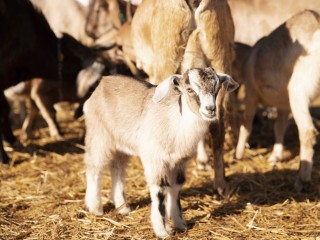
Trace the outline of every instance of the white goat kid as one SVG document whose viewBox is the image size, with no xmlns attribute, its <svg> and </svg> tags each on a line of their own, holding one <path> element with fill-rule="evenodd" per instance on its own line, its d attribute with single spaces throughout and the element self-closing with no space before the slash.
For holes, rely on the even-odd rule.
<svg viewBox="0 0 320 240">
<path fill-rule="evenodd" d="M 152 202 L 151 209 L 151 221 L 155 234 L 159 237 L 166 237 L 170 232 L 170 228 L 166 219 L 171 218 L 176 229 L 186 230 L 186 224 L 182 217 L 179 193 L 182 185 L 185 180 L 184 171 L 187 159 L 195 154 L 197 143 L 207 133 L 210 122 L 216 121 L 215 99 L 222 86 L 228 91 L 233 91 L 238 85 L 231 77 L 225 74 L 218 74 L 211 67 L 203 69 L 196 68 L 188 70 L 184 75 L 173 75 L 160 83 L 157 87 L 149 83 L 121 76 L 114 76 L 104 77 L 92 95 L 86 102 L 84 106 L 85 119 L 87 128 L 85 162 L 86 162 L 87 188 L 85 202 L 89 211 L 95 214 L 103 214 L 100 192 L 100 181 L 104 166 L 110 167 L 112 181 L 112 199 L 116 208 L 123 214 L 128 213 L 130 209 L 125 200 L 124 187 L 125 167 L 130 155 L 138 155 L 144 167 L 145 177 L 149 187 Z"/>
</svg>

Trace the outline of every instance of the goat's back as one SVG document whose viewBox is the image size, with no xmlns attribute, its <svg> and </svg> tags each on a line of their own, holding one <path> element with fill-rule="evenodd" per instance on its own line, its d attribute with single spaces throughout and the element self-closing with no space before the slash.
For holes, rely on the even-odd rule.
<svg viewBox="0 0 320 240">
<path fill-rule="evenodd" d="M 235 40 L 244 43 L 252 45 L 260 38 L 269 34 L 278 26 L 295 14 L 306 9 L 312 9 L 320 11 L 320 1 L 318 0 L 273 0 L 228 0 L 235 24 Z"/>
<path fill-rule="evenodd" d="M 316 52 L 320 53 L 319 35 L 320 29 L 320 17 L 318 13 L 309 10 L 305 10 L 297 14 L 273 31 L 270 35 L 259 40 L 254 46 L 247 65 L 247 78 L 251 83 L 255 85 L 256 89 L 263 98 L 263 102 L 268 105 L 272 105 L 280 107 L 289 106 L 287 88 L 292 74 L 297 66 L 301 67 L 301 62 L 305 61 L 305 57 L 315 60 L 310 62 L 306 69 L 308 70 L 319 67 L 318 54 L 313 54 Z"/>
</svg>

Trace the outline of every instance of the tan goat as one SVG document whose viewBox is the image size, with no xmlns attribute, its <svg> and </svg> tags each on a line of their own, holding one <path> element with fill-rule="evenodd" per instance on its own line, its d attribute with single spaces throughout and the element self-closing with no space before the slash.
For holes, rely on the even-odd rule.
<svg viewBox="0 0 320 240">
<path fill-rule="evenodd" d="M 311 182 L 311 174 L 314 152 L 313 147 L 316 142 L 316 138 L 317 132 L 313 124 L 309 109 L 309 104 L 320 94 L 320 15 L 314 11 L 306 10 L 295 15 L 276 29 L 268 36 L 259 40 L 250 51 L 247 61 L 243 70 L 244 81 L 246 89 L 245 106 L 245 111 L 243 117 L 243 122 L 240 129 L 239 139 L 236 151 L 236 158 L 242 158 L 244 154 L 245 146 L 252 128 L 252 121 L 256 111 L 258 103 L 268 106 L 273 106 L 277 108 L 278 114 L 275 124 L 275 144 L 271 155 L 269 161 L 274 162 L 282 159 L 283 145 L 283 140 L 288 120 L 288 116 L 291 110 L 299 131 L 300 147 L 300 167 L 298 177 L 294 187 L 299 191 L 303 190 L 307 183 Z"/>
<path fill-rule="evenodd" d="M 233 44 L 234 30 L 233 23 L 229 7 L 226 0 L 208 0 L 196 1 L 174 0 L 159 1 L 155 0 L 145 0 L 138 7 L 133 18 L 132 25 L 132 39 L 138 67 L 142 69 L 149 75 L 151 83 L 158 84 L 164 79 L 170 75 L 176 73 L 183 73 L 187 68 L 212 66 L 219 72 L 231 73 L 231 64 L 233 60 Z M 228 97 L 222 90 L 217 97 L 217 106 L 218 120 L 212 124 L 211 130 L 213 137 L 214 160 L 215 172 L 215 186 L 220 192 L 226 189 L 227 184 L 225 179 L 223 155 L 224 135 L 224 121 L 223 116 L 226 109 Z M 208 157 L 205 151 L 203 140 L 198 145 L 199 152 L 197 157 L 201 166 L 208 162 Z"/>
</svg>

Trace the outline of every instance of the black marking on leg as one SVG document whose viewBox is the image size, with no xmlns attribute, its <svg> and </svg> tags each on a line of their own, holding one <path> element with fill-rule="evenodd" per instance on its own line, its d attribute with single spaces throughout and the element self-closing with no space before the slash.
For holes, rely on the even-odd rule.
<svg viewBox="0 0 320 240">
<path fill-rule="evenodd" d="M 180 194 L 179 192 L 177 199 L 177 205 L 180 211 L 180 215 L 181 214 L 182 208 L 180 200 Z"/>
<path fill-rule="evenodd" d="M 170 185 L 166 177 L 162 178 L 161 177 L 160 186 L 161 188 L 166 187 L 170 187 Z"/>
<path fill-rule="evenodd" d="M 181 170 L 179 170 L 177 174 L 177 176 L 176 183 L 180 185 L 184 183 L 185 181 L 185 176 L 183 171 Z"/>
<path fill-rule="evenodd" d="M 158 196 L 157 194 L 159 201 L 159 211 L 161 215 L 163 218 L 164 220 L 166 212 L 165 211 L 165 207 L 164 202 L 165 196 L 162 192 L 158 192 Z"/>
</svg>

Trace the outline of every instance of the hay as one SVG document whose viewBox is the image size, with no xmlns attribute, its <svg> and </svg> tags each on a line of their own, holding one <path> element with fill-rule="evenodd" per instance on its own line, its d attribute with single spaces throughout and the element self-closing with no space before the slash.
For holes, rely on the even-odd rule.
<svg viewBox="0 0 320 240">
<path fill-rule="evenodd" d="M 59 116 L 59 121 L 66 140 L 58 142 L 48 136 L 48 128 L 40 128 L 35 133 L 35 139 L 21 142 L 26 146 L 16 151 L 7 149 L 13 163 L 9 166 L 0 165 L 0 239 L 126 239 L 155 239 L 149 219 L 150 211 L 150 200 L 143 175 L 142 166 L 137 158 L 133 158 L 128 167 L 127 186 L 127 197 L 133 211 L 125 217 L 117 214 L 109 200 L 111 182 L 108 171 L 103 178 L 103 199 L 105 214 L 99 218 L 87 212 L 84 205 L 85 185 L 85 171 L 83 161 L 83 121 L 72 121 L 71 114 Z M 212 171 L 207 172 L 197 171 L 195 160 L 191 161 L 187 170 L 187 181 L 182 190 L 181 198 L 183 213 L 188 225 L 188 231 L 181 233 L 175 232 L 169 239 L 282 239 L 290 240 L 303 239 L 309 240 L 320 239 L 319 169 L 318 153 L 320 146 L 316 146 L 316 155 L 313 173 L 313 185 L 309 193 L 297 193 L 292 189 L 299 164 L 297 154 L 298 146 L 295 126 L 291 124 L 286 140 L 286 144 L 290 150 L 286 150 L 287 160 L 273 167 L 266 160 L 270 151 L 272 139 L 255 133 L 252 138 L 257 141 L 258 145 L 246 152 L 246 158 L 241 161 L 232 161 L 233 150 L 225 153 L 227 176 L 231 186 L 232 196 L 227 200 L 221 199 L 212 189 L 214 175 Z M 18 129 L 14 133 L 20 137 L 22 131 Z"/>
</svg>

